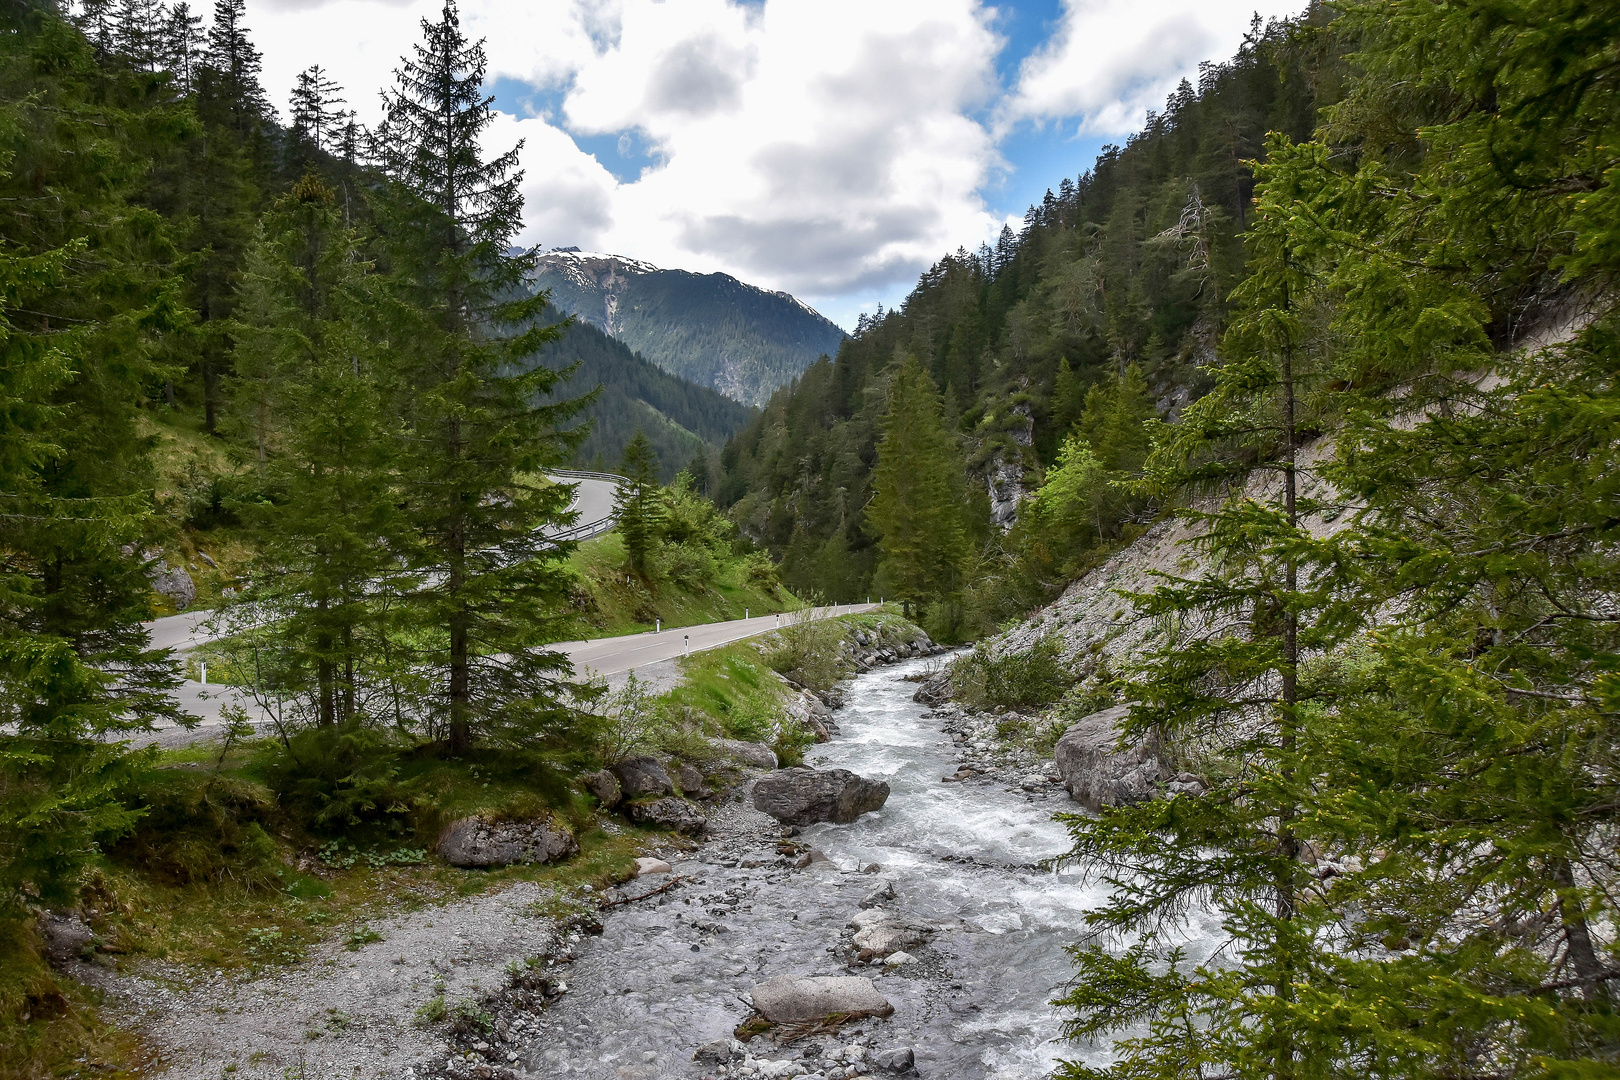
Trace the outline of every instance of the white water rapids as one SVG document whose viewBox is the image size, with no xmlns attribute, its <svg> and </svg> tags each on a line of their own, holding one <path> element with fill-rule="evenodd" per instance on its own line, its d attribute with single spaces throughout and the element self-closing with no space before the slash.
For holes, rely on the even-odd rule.
<svg viewBox="0 0 1620 1080">
<path fill-rule="evenodd" d="M 569 978 L 570 993 L 543 1016 L 522 1050 L 522 1065 L 537 1076 L 624 1080 L 714 1075 L 716 1067 L 691 1061 L 697 1046 L 726 1037 L 748 1014 L 748 988 L 776 974 L 843 975 L 852 973 L 829 952 L 865 894 L 891 879 L 898 897 L 887 906 L 915 918 L 961 922 L 962 930 L 940 933 L 916 952 L 920 962 L 885 974 L 879 965 L 859 968 L 897 1008 L 888 1020 L 864 1022 L 838 1038 L 864 1038 L 872 1047 L 913 1046 L 920 1076 L 956 1080 L 1032 1080 L 1049 1075 L 1062 1058 L 1098 1060 L 1107 1051 L 1064 1042 L 1059 1011 L 1049 1005 L 1074 974 L 1066 948 L 1082 937 L 1085 912 L 1103 901 L 1102 885 L 1084 882 L 1079 871 L 1047 872 L 1034 864 L 1068 849 L 1068 836 L 1051 815 L 1076 808 L 1065 796 L 1032 796 L 995 782 L 943 783 L 956 767 L 951 741 L 902 677 L 926 663 L 915 661 L 863 674 L 849 686 L 835 741 L 812 748 L 806 764 L 845 768 L 892 785 L 886 806 L 850 825 L 813 825 L 797 838 L 825 852 L 835 865 L 802 870 L 754 865 L 717 845 L 674 868 L 697 879 L 659 897 L 605 914 L 605 934 L 582 941 Z M 871 862 L 882 868 L 876 876 L 858 871 Z"/>
</svg>

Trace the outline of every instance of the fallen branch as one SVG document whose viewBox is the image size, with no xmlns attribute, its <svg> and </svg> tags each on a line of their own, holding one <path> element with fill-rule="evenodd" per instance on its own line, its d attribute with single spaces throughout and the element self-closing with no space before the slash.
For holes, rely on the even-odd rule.
<svg viewBox="0 0 1620 1080">
<path fill-rule="evenodd" d="M 625 896 L 615 900 L 603 902 L 599 905 L 598 910 L 605 910 L 642 900 L 666 892 L 680 884 L 694 880 L 690 875 L 682 877 L 673 877 L 663 885 L 646 893 L 630 896 Z"/>
</svg>

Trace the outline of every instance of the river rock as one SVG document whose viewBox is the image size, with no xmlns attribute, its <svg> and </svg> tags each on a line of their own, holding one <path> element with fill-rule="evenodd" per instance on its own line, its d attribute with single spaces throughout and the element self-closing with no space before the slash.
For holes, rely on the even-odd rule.
<svg viewBox="0 0 1620 1080">
<path fill-rule="evenodd" d="M 604 769 L 588 775 L 583 778 L 584 785 L 598 800 L 603 809 L 610 810 L 617 806 L 622 799 L 623 791 L 617 778 L 610 770 Z"/>
<path fill-rule="evenodd" d="M 913 1049 L 909 1047 L 903 1047 L 873 1052 L 869 1057 L 869 1062 L 875 1070 L 892 1073 L 903 1073 L 915 1071 L 915 1057 Z"/>
<path fill-rule="evenodd" d="M 654 857 L 639 857 L 636 861 L 636 877 L 660 874 L 668 874 L 672 872 L 672 867 L 668 862 Z"/>
<path fill-rule="evenodd" d="M 700 1046 L 693 1054 L 693 1061 L 706 1064 L 726 1064 L 744 1057 L 746 1052 L 741 1043 L 734 1039 L 721 1039 Z"/>
<path fill-rule="evenodd" d="M 1115 806 L 1152 799 L 1157 793 L 1157 784 L 1168 774 L 1159 757 L 1160 749 L 1156 739 L 1143 739 L 1120 748 L 1120 724 L 1128 715 L 1130 706 L 1119 706 L 1089 714 L 1074 724 L 1056 744 L 1055 761 L 1071 797 L 1094 812 L 1105 806 Z"/>
<path fill-rule="evenodd" d="M 466 868 L 500 867 L 520 863 L 543 863 L 557 861 L 578 853 L 579 847 L 571 833 L 559 825 L 543 820 L 491 822 L 479 817 L 467 817 L 451 823 L 439 835 L 435 847 L 441 858 L 451 865 Z"/>
<path fill-rule="evenodd" d="M 952 689 L 948 669 L 942 669 L 923 680 L 913 697 L 914 701 L 936 709 L 951 699 Z"/>
<path fill-rule="evenodd" d="M 627 758 L 611 766 L 611 771 L 619 781 L 625 798 L 670 795 L 674 793 L 674 785 L 663 765 L 653 756 L 641 755 Z"/>
<path fill-rule="evenodd" d="M 753 1005 L 770 1023 L 790 1024 L 817 1020 L 835 1013 L 883 1016 L 892 1015 L 893 1007 L 876 989 L 870 979 L 857 976 L 834 976 L 810 977 L 781 975 L 755 986 L 750 993 Z"/>
<path fill-rule="evenodd" d="M 845 769 L 817 770 L 806 767 L 795 767 L 771 772 L 755 782 L 753 796 L 754 807 L 787 824 L 802 826 L 819 822 L 852 823 L 864 813 L 882 808 L 890 792 L 888 783 L 865 779 Z"/>
<path fill-rule="evenodd" d="M 894 900 L 896 895 L 892 881 L 885 881 L 878 887 L 870 891 L 860 902 L 859 907 L 864 909 L 876 907 L 888 901 Z"/>
<path fill-rule="evenodd" d="M 707 818 L 689 803 L 679 798 L 667 797 L 651 801 L 635 802 L 627 805 L 626 811 L 630 818 L 638 823 L 655 828 L 692 835 L 700 834 L 707 827 Z"/>
<path fill-rule="evenodd" d="M 726 755 L 746 765 L 764 769 L 777 769 L 779 762 L 777 756 L 771 748 L 763 743 L 726 739 L 714 739 L 714 745 Z"/>
<path fill-rule="evenodd" d="M 926 943 L 934 927 L 930 925 L 881 908 L 872 908 L 858 912 L 848 923 L 857 929 L 852 941 L 859 948 L 880 956 L 885 956 Z"/>
</svg>

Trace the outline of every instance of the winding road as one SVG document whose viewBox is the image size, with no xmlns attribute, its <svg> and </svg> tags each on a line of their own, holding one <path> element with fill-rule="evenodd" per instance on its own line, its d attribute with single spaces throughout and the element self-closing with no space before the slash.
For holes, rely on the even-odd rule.
<svg viewBox="0 0 1620 1080">
<path fill-rule="evenodd" d="M 761 634 L 782 625 L 787 617 L 771 615 L 614 637 L 562 642 L 550 647 L 572 660 L 577 678 L 608 678 Z M 574 525 L 551 534 L 560 539 L 585 539 L 610 529 L 616 484 L 608 474 L 558 473 L 555 479 L 577 485 L 571 509 L 577 513 Z M 221 724 L 223 708 L 238 705 L 256 722 L 272 719 L 248 694 L 234 687 L 186 680 L 175 693 L 182 710 L 201 719 L 200 730 Z M 222 635 L 208 625 L 213 611 L 196 609 L 146 623 L 152 648 L 170 648 L 182 655 Z M 822 618 L 873 610 L 877 605 L 863 604 L 814 609 L 811 618 Z M 167 745 L 195 741 L 202 734 L 177 729 L 158 733 L 157 741 Z"/>
</svg>

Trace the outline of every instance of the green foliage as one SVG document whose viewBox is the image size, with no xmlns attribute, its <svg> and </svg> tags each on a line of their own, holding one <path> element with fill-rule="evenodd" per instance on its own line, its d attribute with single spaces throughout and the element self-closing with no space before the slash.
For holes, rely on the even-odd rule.
<svg viewBox="0 0 1620 1080">
<path fill-rule="evenodd" d="M 819 692 L 827 692 L 854 671 L 844 647 L 847 628 L 835 620 L 814 618 L 814 608 L 806 608 L 790 616 L 785 626 L 770 637 L 764 659 L 771 668 L 803 687 Z"/>
<path fill-rule="evenodd" d="M 139 868 L 162 881 L 180 885 L 232 882 L 251 888 L 274 887 L 280 862 L 276 844 L 265 828 L 276 820 L 275 797 L 261 786 L 236 777 L 207 776 L 176 769 L 150 769 L 133 782 L 123 792 L 124 803 L 139 814 L 137 825 L 110 850 L 114 859 Z"/>
<path fill-rule="evenodd" d="M 956 699 L 974 708 L 993 706 L 1020 708 L 1052 704 L 1062 698 L 1073 684 L 1059 634 L 1042 635 L 1028 649 L 991 654 L 979 648 L 955 660 L 951 666 L 951 680 Z"/>
<path fill-rule="evenodd" d="M 1307 139 L 1323 106 L 1339 99 L 1346 70 L 1339 41 L 1325 30 L 1326 8 L 1313 8 L 1295 21 L 1253 26 L 1234 59 L 1202 67 L 1197 86 L 1184 83 L 1123 147 L 1109 147 L 1081 177 L 1064 180 L 993 246 L 946 256 L 925 274 L 901 307 L 864 318 L 832 360 L 809 366 L 794 385 L 777 393 L 723 451 L 718 501 L 783 562 L 783 579 L 796 590 L 846 602 L 877 595 L 872 473 L 886 400 L 882 390 L 897 354 L 912 353 L 944 394 L 947 420 L 968 443 L 974 538 L 988 538 L 988 510 L 981 494 L 997 462 L 1030 478 L 1053 464 L 1094 387 L 1106 386 L 1135 364 L 1151 400 L 1177 408 L 1209 387 L 1206 368 L 1229 313 L 1228 294 L 1246 273 L 1241 234 L 1250 220 L 1253 177 L 1247 160 L 1262 155 L 1268 131 Z M 1091 559 L 1084 553 L 1063 549 L 1039 558 L 1009 538 L 964 600 L 979 633 L 1046 600 Z M 1094 452 L 1113 454 L 1114 446 L 1092 441 Z"/>
<path fill-rule="evenodd" d="M 343 834 L 362 826 L 386 836 L 408 836 L 416 824 L 413 814 L 427 802 L 425 792 L 401 776 L 400 743 L 396 738 L 378 729 L 349 727 L 340 729 L 314 728 L 297 731 L 283 741 L 267 743 L 261 752 L 259 770 L 284 807 L 316 834 Z"/>
<path fill-rule="evenodd" d="M 879 579 L 882 591 L 902 601 L 909 616 L 913 608 L 952 610 L 974 554 L 964 513 L 965 480 L 960 452 L 943 420 L 941 400 L 931 378 L 912 355 L 902 358 L 889 384 L 889 406 L 881 421 L 883 436 L 877 447 L 878 462 L 873 475 L 874 498 L 867 514 L 880 537 Z M 951 621 L 947 616 L 944 637 L 953 639 Z"/>
<path fill-rule="evenodd" d="M 639 573 L 646 577 L 648 552 L 659 537 L 664 517 L 663 502 L 656 478 L 659 464 L 644 433 L 638 431 L 626 447 L 619 471 L 625 478 L 615 490 L 616 529 L 622 537 L 628 562 Z"/>
</svg>

